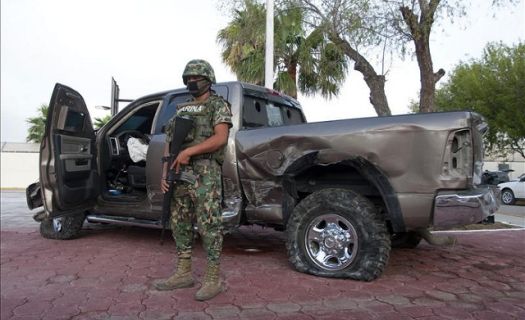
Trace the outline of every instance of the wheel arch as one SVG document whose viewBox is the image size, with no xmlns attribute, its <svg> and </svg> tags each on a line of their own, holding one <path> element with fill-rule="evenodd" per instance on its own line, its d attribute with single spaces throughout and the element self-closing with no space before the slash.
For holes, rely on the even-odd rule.
<svg viewBox="0 0 525 320">
<path fill-rule="evenodd" d="M 389 222 L 392 232 L 405 232 L 406 230 L 401 209 L 397 195 L 386 174 L 379 168 L 363 157 L 348 157 L 334 162 L 325 162 L 320 159 L 319 152 L 315 151 L 304 155 L 289 165 L 284 174 L 283 187 L 285 194 L 283 198 L 283 216 L 285 226 L 296 204 L 308 195 L 320 189 L 334 187 L 350 189 L 372 200 L 375 204 L 384 208 L 385 219 Z"/>
<path fill-rule="evenodd" d="M 501 194 L 503 194 L 503 192 L 507 191 L 511 192 L 512 195 L 515 196 L 515 194 L 513 190 L 511 189 L 513 188 L 507 187 L 503 187 L 505 188 L 501 189 Z"/>
</svg>

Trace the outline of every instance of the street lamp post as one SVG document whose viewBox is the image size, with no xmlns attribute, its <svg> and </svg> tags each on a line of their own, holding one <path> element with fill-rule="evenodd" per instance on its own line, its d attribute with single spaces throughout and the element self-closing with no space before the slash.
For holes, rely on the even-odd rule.
<svg viewBox="0 0 525 320">
<path fill-rule="evenodd" d="M 265 59 L 265 87 L 273 90 L 273 76 L 274 54 L 274 5 L 273 0 L 267 0 L 266 5 L 267 5 L 266 26 L 266 36 Z"/>
<path fill-rule="evenodd" d="M 130 99 L 120 99 L 119 96 L 120 90 L 118 85 L 115 79 L 112 76 L 111 81 L 111 99 L 110 103 L 111 103 L 110 109 L 112 117 L 116 115 L 119 111 L 118 109 L 119 105 L 119 102 L 131 102 L 134 100 Z"/>
</svg>

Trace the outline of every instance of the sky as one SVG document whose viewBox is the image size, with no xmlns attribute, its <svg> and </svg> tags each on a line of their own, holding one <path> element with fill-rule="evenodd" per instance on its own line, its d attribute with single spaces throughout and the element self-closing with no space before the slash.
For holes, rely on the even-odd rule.
<svg viewBox="0 0 525 320">
<path fill-rule="evenodd" d="M 92 117 L 102 117 L 108 112 L 94 107 L 110 105 L 110 84 L 113 76 L 120 86 L 120 98 L 133 99 L 152 93 L 183 86 L 181 75 L 187 61 L 197 58 L 208 60 L 214 67 L 218 81 L 236 80 L 235 76 L 220 59 L 221 48 L 216 41 L 217 32 L 228 24 L 229 18 L 217 5 L 217 1 L 207 0 L 181 1 L 177 0 L 1 0 L 0 74 L 1 142 L 24 142 L 27 134 L 27 118 L 37 115 L 37 108 L 42 104 L 48 104 L 55 83 L 59 82 L 75 89 L 83 95 Z M 449 72 L 458 62 L 480 57 L 487 42 L 498 41 L 511 45 L 525 40 L 525 0 L 521 0 L 512 8 L 495 10 L 490 7 L 491 0 L 476 0 L 467 8 L 468 16 L 452 24 L 446 21 L 434 29 L 430 39 L 435 70 L 442 68 Z M 330 100 L 319 97 L 298 96 L 308 121 L 318 121 L 375 116 L 374 110 L 368 99 L 369 91 L 360 74 L 350 68 L 349 75 L 338 97 Z M 387 74 L 386 92 L 392 112 L 396 114 L 407 113 L 410 101 L 417 99 L 419 88 L 419 70 L 414 57 L 403 60 L 395 58 L 386 64 Z"/>
</svg>

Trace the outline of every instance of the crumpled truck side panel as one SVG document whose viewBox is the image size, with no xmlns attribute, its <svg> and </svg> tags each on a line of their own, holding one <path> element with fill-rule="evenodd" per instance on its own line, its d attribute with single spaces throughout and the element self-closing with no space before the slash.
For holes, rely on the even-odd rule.
<svg viewBox="0 0 525 320">
<path fill-rule="evenodd" d="M 351 159 L 363 159 L 370 163 L 383 173 L 392 187 L 406 222 L 409 226 L 420 225 L 428 225 L 431 219 L 432 203 L 435 192 L 440 189 L 459 189 L 467 187 L 470 176 L 453 174 L 444 170 L 445 156 L 452 131 L 469 128 L 471 114 L 467 112 L 453 112 L 342 120 L 269 128 L 240 131 L 236 135 L 237 162 L 243 189 L 248 201 L 246 209 L 249 220 L 278 221 L 283 219 L 281 207 L 283 203 L 283 179 L 287 176 L 287 172 L 299 159 L 309 155 L 314 155 L 316 165 L 326 166 Z"/>
</svg>

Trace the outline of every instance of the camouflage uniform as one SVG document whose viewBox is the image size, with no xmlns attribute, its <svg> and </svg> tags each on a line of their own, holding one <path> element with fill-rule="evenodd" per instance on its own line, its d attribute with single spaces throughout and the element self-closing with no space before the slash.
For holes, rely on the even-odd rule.
<svg viewBox="0 0 525 320">
<path fill-rule="evenodd" d="M 222 188 L 221 177 L 221 165 L 224 154 L 224 147 L 212 154 L 197 155 L 190 159 L 190 164 L 180 169 L 193 174 L 198 178 L 193 186 L 183 182 L 177 182 L 171 201 L 171 219 L 172 233 L 175 240 L 179 257 L 191 257 L 193 233 L 193 220 L 197 223 L 198 230 L 202 238 L 208 261 L 218 263 L 222 247 L 222 226 L 221 203 Z M 230 106 L 222 97 L 213 94 L 204 102 L 191 101 L 178 106 L 176 116 L 184 116 L 189 117 L 194 121 L 193 128 L 186 138 L 183 149 L 200 143 L 213 135 L 215 125 L 222 123 L 232 126 Z M 174 130 L 175 116 L 169 122 L 166 128 L 166 142 L 170 143 Z"/>
</svg>

